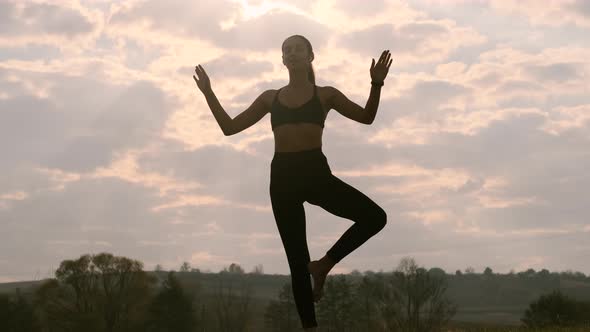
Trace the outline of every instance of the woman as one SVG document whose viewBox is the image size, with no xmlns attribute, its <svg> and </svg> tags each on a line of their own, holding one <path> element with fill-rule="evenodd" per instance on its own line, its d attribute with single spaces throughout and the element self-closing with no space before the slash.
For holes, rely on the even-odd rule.
<svg viewBox="0 0 590 332">
<path fill-rule="evenodd" d="M 316 87 L 312 63 L 314 56 L 310 42 L 302 35 L 293 35 L 286 39 L 282 44 L 283 63 L 289 71 L 289 84 L 278 90 L 267 90 L 258 97 L 250 107 L 233 119 L 224 111 L 211 88 L 209 78 L 200 64 L 195 69 L 198 79 L 193 75 L 195 82 L 204 95 L 213 114 L 225 135 L 229 136 L 240 132 L 253 125 L 270 112 L 272 128 L 275 140 L 275 150 L 271 165 L 270 193 L 273 213 L 287 257 L 291 274 L 294 299 L 304 330 L 314 332 L 317 325 L 314 305 L 321 297 L 325 278 L 334 265 L 381 230 L 386 225 L 386 212 L 364 194 L 334 176 L 321 149 L 324 122 L 329 110 L 334 109 L 344 116 L 364 124 L 372 124 L 379 104 L 380 90 L 391 64 L 389 49 L 383 52 L 377 64 L 372 60 L 370 74 L 372 79 L 369 99 L 364 109 L 350 100 L 334 87 Z M 333 214 L 355 222 L 320 260 L 311 261 L 306 240 L 304 201 L 323 208 Z M 313 291 L 309 276 L 313 279 Z"/>
</svg>

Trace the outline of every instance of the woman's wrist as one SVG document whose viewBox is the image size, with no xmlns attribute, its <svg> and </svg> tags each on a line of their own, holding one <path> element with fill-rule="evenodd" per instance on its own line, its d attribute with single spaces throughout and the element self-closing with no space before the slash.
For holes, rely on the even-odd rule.
<svg viewBox="0 0 590 332">
<path fill-rule="evenodd" d="M 378 86 L 380 87 L 384 85 L 384 82 L 382 81 L 378 81 L 372 80 L 371 83 L 372 86 Z"/>
</svg>

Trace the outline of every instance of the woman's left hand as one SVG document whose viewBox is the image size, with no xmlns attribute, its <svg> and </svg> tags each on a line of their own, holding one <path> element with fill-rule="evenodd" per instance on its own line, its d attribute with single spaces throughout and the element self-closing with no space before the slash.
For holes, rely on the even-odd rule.
<svg viewBox="0 0 590 332">
<path fill-rule="evenodd" d="M 373 58 L 370 70 L 371 79 L 375 82 L 383 82 L 388 72 L 392 62 L 392 59 L 390 59 L 391 53 L 390 55 L 389 50 L 384 50 L 376 65 Z"/>
</svg>

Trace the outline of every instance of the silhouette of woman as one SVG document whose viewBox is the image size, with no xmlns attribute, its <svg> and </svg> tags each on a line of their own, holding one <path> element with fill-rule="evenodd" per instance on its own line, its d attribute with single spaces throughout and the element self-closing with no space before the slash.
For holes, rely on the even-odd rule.
<svg viewBox="0 0 590 332">
<path fill-rule="evenodd" d="M 194 68 L 198 79 L 193 75 L 196 84 L 204 95 L 215 118 L 226 136 L 237 134 L 258 122 L 266 113 L 271 113 L 271 124 L 275 140 L 275 150 L 271 165 L 270 194 L 273 213 L 290 268 L 294 299 L 304 330 L 314 332 L 317 325 L 314 305 L 322 296 L 323 285 L 326 277 L 334 265 L 385 227 L 387 217 L 384 210 L 364 194 L 333 175 L 321 147 L 324 122 L 329 110 L 334 109 L 347 118 L 369 125 L 375 118 L 380 96 L 380 91 L 391 64 L 389 49 L 385 50 L 376 64 L 373 58 L 370 69 L 371 83 L 370 94 L 365 109 L 351 101 L 337 89 L 329 86 L 317 88 L 312 63 L 314 56 L 311 43 L 302 35 L 294 35 L 287 38 L 282 45 L 282 59 L 289 72 L 289 84 L 278 90 L 266 90 L 243 112 L 233 119 L 224 111 L 212 90 L 208 76 L 202 66 L 198 65 Z M 311 262 L 306 237 L 306 223 L 303 203 L 306 201 L 340 217 L 352 220 L 353 224 L 320 260 Z M 313 290 L 311 284 L 310 273 L 313 280 Z"/>
</svg>

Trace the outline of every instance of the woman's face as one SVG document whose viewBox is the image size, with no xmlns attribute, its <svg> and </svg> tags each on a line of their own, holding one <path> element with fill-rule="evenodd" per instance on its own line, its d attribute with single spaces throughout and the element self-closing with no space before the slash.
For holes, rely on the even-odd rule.
<svg viewBox="0 0 590 332">
<path fill-rule="evenodd" d="M 286 40 L 283 45 L 283 62 L 289 67 L 303 64 L 307 65 L 308 59 L 308 51 L 305 42 L 300 38 L 294 37 Z"/>
</svg>

